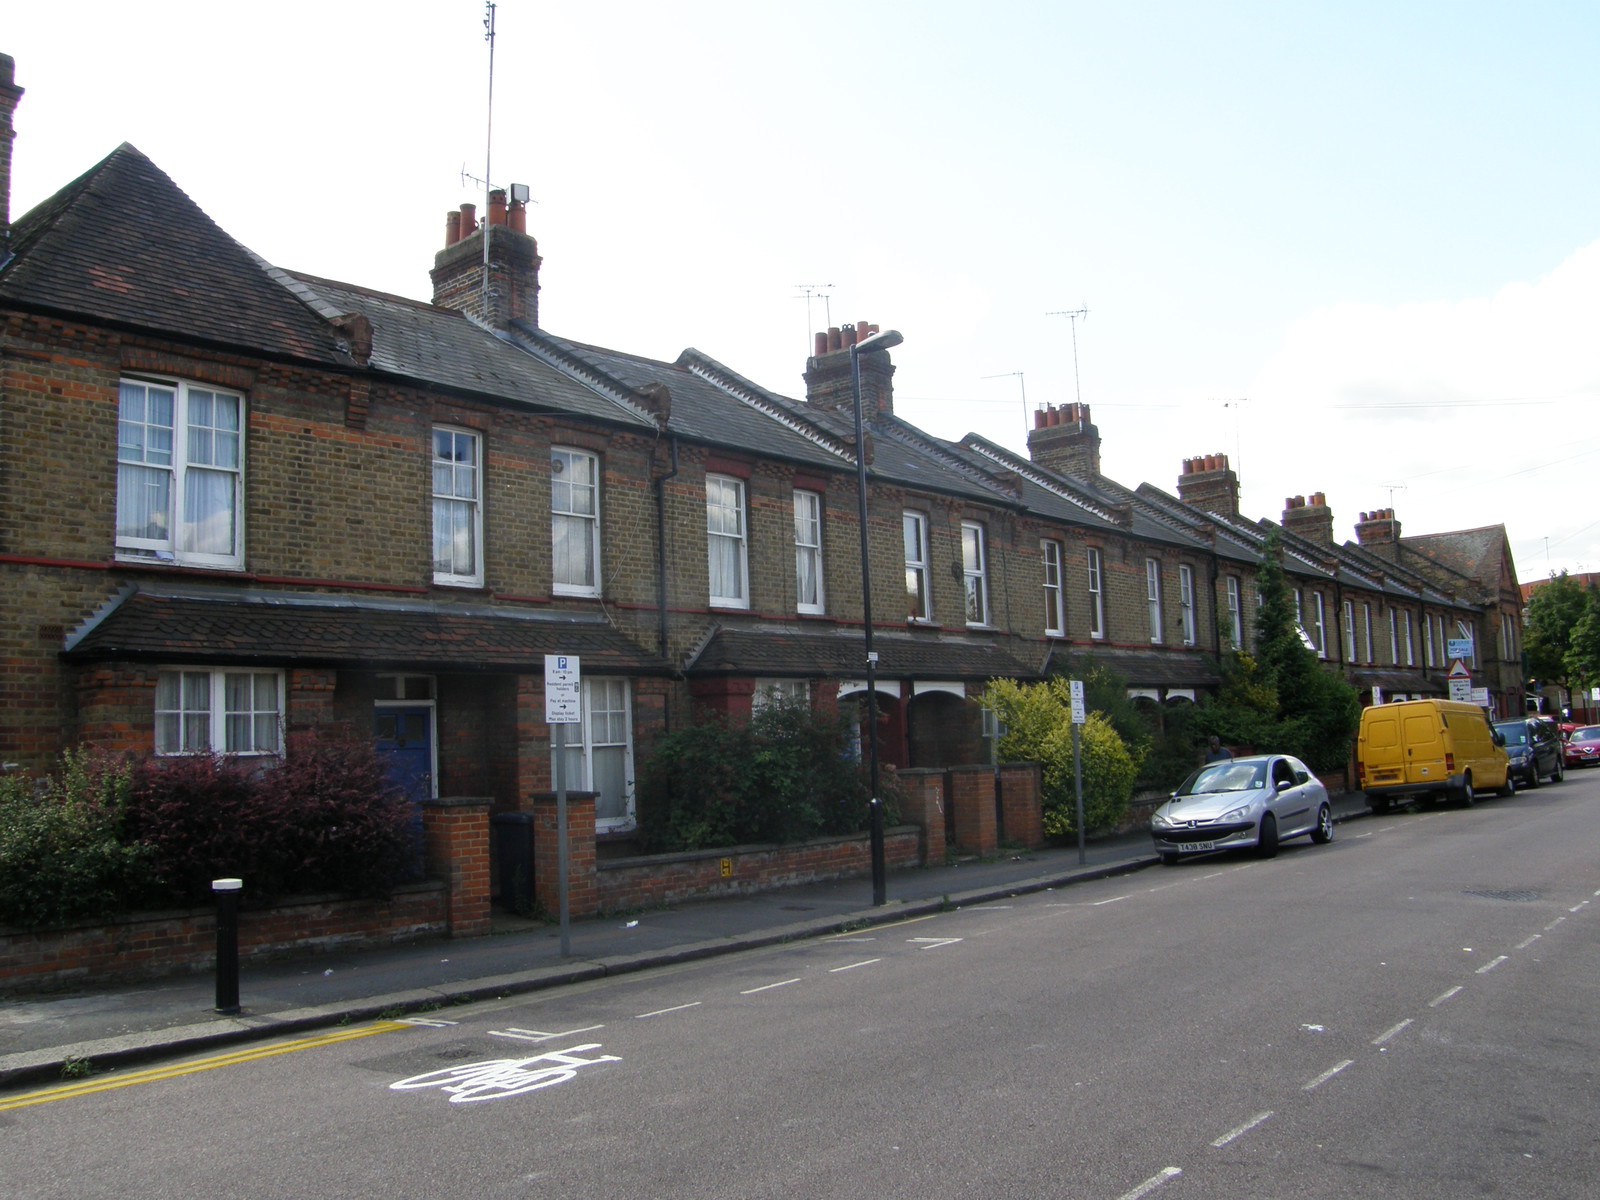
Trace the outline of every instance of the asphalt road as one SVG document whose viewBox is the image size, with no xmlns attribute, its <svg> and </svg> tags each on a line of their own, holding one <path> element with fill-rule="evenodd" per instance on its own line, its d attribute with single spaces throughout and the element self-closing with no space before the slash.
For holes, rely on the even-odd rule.
<svg viewBox="0 0 1600 1200">
<path fill-rule="evenodd" d="M 1273 861 L 1217 856 L 884 927 L 441 1012 L 436 1025 L 372 1024 L 84 1081 L 80 1088 L 0 1096 L 0 1192 L 9 1197 L 433 1197 L 648 1198 L 791 1197 L 1180 1199 L 1334 1197 L 1422 1200 L 1483 1196 L 1570 1200 L 1597 1194 L 1600 1158 L 1593 1117 L 1600 1094 L 1600 771 L 1472 808 L 1400 813 L 1343 826 L 1331 846 L 1292 843 Z"/>
</svg>

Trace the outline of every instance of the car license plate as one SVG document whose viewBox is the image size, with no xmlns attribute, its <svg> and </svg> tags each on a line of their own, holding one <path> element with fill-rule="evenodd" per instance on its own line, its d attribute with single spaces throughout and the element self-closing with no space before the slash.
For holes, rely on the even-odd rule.
<svg viewBox="0 0 1600 1200">
<path fill-rule="evenodd" d="M 1201 841 L 1181 844 L 1179 848 L 1181 853 L 1191 853 L 1213 851 L 1215 848 L 1215 841 Z"/>
</svg>

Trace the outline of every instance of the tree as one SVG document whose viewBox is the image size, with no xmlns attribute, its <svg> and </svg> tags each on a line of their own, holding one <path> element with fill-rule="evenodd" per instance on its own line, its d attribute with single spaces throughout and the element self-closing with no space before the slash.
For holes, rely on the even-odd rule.
<svg viewBox="0 0 1600 1200">
<path fill-rule="evenodd" d="M 1579 582 L 1563 571 L 1558 575 L 1553 575 L 1533 591 L 1526 612 L 1524 625 L 1527 672 L 1532 679 L 1571 690 L 1574 681 L 1569 665 L 1568 655 L 1576 626 L 1592 606 L 1591 595 Z"/>
<path fill-rule="evenodd" d="M 1563 657 L 1564 687 L 1585 693 L 1600 683 L 1600 589 L 1592 585 L 1583 591 L 1584 610 L 1571 629 L 1566 651 Z"/>
<path fill-rule="evenodd" d="M 1264 540 L 1256 580 L 1261 600 L 1256 619 L 1256 647 L 1254 656 L 1232 651 L 1223 658 L 1223 687 L 1203 712 L 1200 727 L 1228 740 L 1245 741 L 1262 750 L 1289 753 L 1305 760 L 1314 770 L 1333 770 L 1348 761 L 1350 740 L 1359 722 L 1360 702 L 1354 687 L 1323 668 L 1302 635 L 1280 561 L 1281 538 L 1274 528 Z"/>
</svg>

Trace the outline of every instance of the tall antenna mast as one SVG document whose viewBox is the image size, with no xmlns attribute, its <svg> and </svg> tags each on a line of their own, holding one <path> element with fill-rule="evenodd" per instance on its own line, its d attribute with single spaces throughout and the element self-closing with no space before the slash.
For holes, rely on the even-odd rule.
<svg viewBox="0 0 1600 1200">
<path fill-rule="evenodd" d="M 1075 400 L 1081 405 L 1081 387 L 1079 383 L 1078 364 L 1078 356 L 1076 340 L 1076 321 L 1080 318 L 1086 319 L 1089 310 L 1084 306 L 1076 310 L 1049 312 L 1045 315 L 1056 315 L 1067 316 L 1071 322 L 1074 366 L 1075 392 Z"/>
<path fill-rule="evenodd" d="M 796 284 L 807 304 L 807 340 L 808 354 L 812 345 L 814 329 L 811 323 L 811 302 L 814 297 L 820 298 L 825 304 L 825 328 L 831 327 L 831 307 L 829 297 L 831 293 L 821 289 L 831 289 L 834 285 L 830 283 L 821 284 Z"/>
<path fill-rule="evenodd" d="M 1025 445 L 1028 432 L 1029 415 L 1026 398 L 1024 371 L 1016 371 L 981 377 L 985 379 L 993 379 L 1014 377 L 1018 379 L 1021 392 L 1022 408 L 1024 416 L 1023 436 Z"/>
<path fill-rule="evenodd" d="M 483 242 L 482 301 L 485 320 L 492 324 L 494 319 L 490 303 L 491 292 L 490 251 L 491 224 L 489 220 L 492 185 L 492 132 L 495 20 L 496 5 L 493 0 L 486 0 L 483 24 L 489 51 L 488 62 L 488 96 L 486 126 L 485 172 L 484 179 L 485 192 L 483 214 Z"/>
</svg>

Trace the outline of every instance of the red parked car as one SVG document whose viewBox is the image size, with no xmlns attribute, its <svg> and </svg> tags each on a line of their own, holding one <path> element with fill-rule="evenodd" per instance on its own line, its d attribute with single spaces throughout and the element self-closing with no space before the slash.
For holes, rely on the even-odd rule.
<svg viewBox="0 0 1600 1200">
<path fill-rule="evenodd" d="M 1564 748 L 1564 759 L 1567 767 L 1596 765 L 1600 763 L 1600 726 L 1582 726 L 1573 731 Z"/>
</svg>

